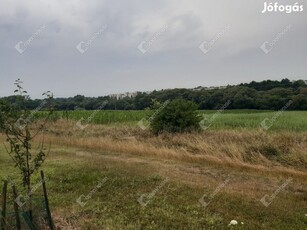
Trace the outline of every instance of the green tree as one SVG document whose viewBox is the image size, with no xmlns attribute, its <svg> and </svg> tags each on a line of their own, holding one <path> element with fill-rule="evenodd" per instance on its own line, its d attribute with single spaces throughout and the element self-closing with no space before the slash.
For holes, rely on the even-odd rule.
<svg viewBox="0 0 307 230">
<path fill-rule="evenodd" d="M 151 130 L 154 134 L 158 134 L 164 132 L 169 132 L 173 133 L 178 132 L 185 132 L 195 130 L 200 130 L 199 123 L 201 118 L 197 111 L 198 107 L 195 103 L 182 99 L 175 99 L 168 104 L 163 107 L 163 105 L 155 111 L 154 115 L 152 115 L 151 120 L 150 126 Z"/>
<path fill-rule="evenodd" d="M 30 214 L 30 218 L 32 218 L 31 181 L 31 177 L 41 166 L 45 160 L 47 153 L 44 143 L 44 139 L 39 143 L 39 148 L 35 155 L 32 149 L 32 143 L 35 137 L 45 129 L 45 125 L 49 116 L 48 116 L 42 121 L 35 120 L 35 112 L 36 112 L 46 106 L 46 104 L 50 104 L 53 95 L 49 92 L 42 94 L 47 97 L 36 110 L 29 110 L 26 105 L 30 98 L 26 91 L 22 88 L 22 83 L 19 78 L 15 83 L 17 88 L 15 91 L 18 95 L 16 102 L 12 104 L 5 101 L 0 102 L 0 131 L 5 134 L 9 147 L 7 151 L 14 163 L 15 167 L 17 167 L 21 174 L 23 185 L 26 189 L 29 197 L 28 204 L 26 208 Z M 52 111 L 51 107 L 48 107 L 49 112 L 48 115 L 50 115 Z M 36 131 L 31 125 L 40 127 Z"/>
</svg>

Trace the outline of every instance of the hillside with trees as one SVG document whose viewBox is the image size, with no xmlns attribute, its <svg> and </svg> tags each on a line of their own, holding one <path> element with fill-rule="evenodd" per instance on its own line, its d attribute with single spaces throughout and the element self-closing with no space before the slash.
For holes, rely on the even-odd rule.
<svg viewBox="0 0 307 230">
<path fill-rule="evenodd" d="M 253 82 L 236 85 L 229 85 L 225 87 L 212 87 L 208 88 L 199 86 L 199 87 L 192 89 L 179 88 L 154 91 L 150 93 L 144 92 L 139 92 L 133 97 L 124 97 L 119 99 L 111 96 L 91 97 L 86 97 L 82 95 L 66 98 L 54 98 L 53 101 L 55 110 L 75 110 L 79 109 L 90 110 L 94 110 L 100 107 L 100 105 L 106 101 L 109 102 L 102 108 L 108 110 L 142 110 L 151 106 L 153 101 L 156 100 L 163 102 L 167 100 L 179 99 L 183 99 L 192 101 L 198 105 L 201 110 L 207 110 L 217 109 L 229 101 L 231 102 L 227 109 L 246 109 L 269 110 L 279 110 L 292 99 L 290 110 L 307 110 L 307 81 L 303 80 L 291 81 L 287 79 L 283 79 L 279 81 L 268 80 L 260 82 Z M 38 99 L 28 100 L 27 108 L 34 109 L 41 105 L 41 100 Z M 18 103 L 17 96 L 10 96 L 1 99 L 11 103 Z"/>
</svg>

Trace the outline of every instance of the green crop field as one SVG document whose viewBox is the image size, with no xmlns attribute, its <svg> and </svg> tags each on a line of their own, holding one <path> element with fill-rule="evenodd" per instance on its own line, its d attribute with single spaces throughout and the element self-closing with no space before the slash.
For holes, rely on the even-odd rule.
<svg viewBox="0 0 307 230">
<path fill-rule="evenodd" d="M 93 111 L 89 111 L 78 110 L 74 111 L 54 111 L 51 117 L 52 120 L 63 119 L 75 120 L 77 121 L 81 119 L 90 121 L 91 123 L 98 124 L 102 124 L 125 123 L 134 123 L 147 116 L 150 114 L 150 111 L 117 111 L 111 110 Z M 43 117 L 45 116 L 45 112 L 40 112 L 37 117 Z"/>
<path fill-rule="evenodd" d="M 220 111 L 210 110 L 208 111 L 200 111 L 200 114 L 204 116 L 204 124 L 212 129 L 257 129 L 262 127 L 261 122 L 266 119 L 265 123 L 269 128 L 270 130 L 277 131 L 281 130 L 296 131 L 307 131 L 307 111 L 287 111 L 283 112 L 273 111 L 245 110 L 230 110 Z M 137 125 L 138 121 L 149 116 L 154 112 L 150 111 L 120 111 L 116 110 L 90 111 L 82 111 L 79 110 L 75 111 L 55 111 L 50 119 L 56 120 L 61 118 L 64 119 L 75 120 L 77 121 L 81 119 L 86 122 L 96 124 L 110 124 L 125 123 L 133 125 Z M 44 116 L 44 112 L 39 112 L 38 117 Z"/>
</svg>

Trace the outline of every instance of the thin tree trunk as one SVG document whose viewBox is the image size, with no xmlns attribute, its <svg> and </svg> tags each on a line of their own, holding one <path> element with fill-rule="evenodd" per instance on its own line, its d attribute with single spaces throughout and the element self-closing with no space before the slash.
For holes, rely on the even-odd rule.
<svg viewBox="0 0 307 230">
<path fill-rule="evenodd" d="M 16 222 L 16 229 L 19 230 L 21 229 L 20 217 L 19 215 L 18 204 L 15 202 L 14 203 L 14 207 Z M 15 201 L 17 199 L 17 192 L 15 184 L 12 185 L 13 197 Z"/>
<path fill-rule="evenodd" d="M 43 191 L 45 200 L 46 209 L 48 221 L 49 226 L 51 230 L 55 230 L 55 227 L 53 223 L 51 214 L 49 206 L 49 202 L 48 198 L 46 185 L 45 180 L 44 172 L 42 171 L 41 170 L 41 175 Z"/>
<path fill-rule="evenodd" d="M 7 181 L 4 181 L 3 188 L 3 195 L 2 193 L 3 197 L 2 202 L 3 202 L 2 205 L 2 211 L 1 215 L 2 213 L 0 220 L 0 224 L 1 230 L 4 230 L 5 229 L 6 221 L 6 207 L 7 191 Z"/>
<path fill-rule="evenodd" d="M 29 216 L 31 222 L 33 220 L 32 211 L 32 200 L 31 183 L 31 176 L 30 169 L 29 158 L 30 156 L 29 147 L 27 144 L 26 149 L 26 155 L 27 173 L 26 171 L 27 176 L 27 180 L 26 180 L 29 199 Z"/>
</svg>

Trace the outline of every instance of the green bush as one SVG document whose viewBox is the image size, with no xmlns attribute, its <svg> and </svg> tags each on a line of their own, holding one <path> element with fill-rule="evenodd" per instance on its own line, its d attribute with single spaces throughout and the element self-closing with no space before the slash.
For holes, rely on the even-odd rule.
<svg viewBox="0 0 307 230">
<path fill-rule="evenodd" d="M 198 107 L 195 103 L 186 100 L 180 99 L 176 99 L 167 104 L 165 104 L 161 107 L 154 113 L 150 119 L 150 126 L 151 130 L 154 134 L 158 134 L 164 132 L 176 133 L 177 132 L 189 132 L 195 130 L 200 130 L 199 123 L 201 118 L 197 111 Z"/>
</svg>

